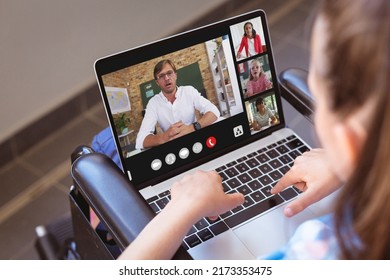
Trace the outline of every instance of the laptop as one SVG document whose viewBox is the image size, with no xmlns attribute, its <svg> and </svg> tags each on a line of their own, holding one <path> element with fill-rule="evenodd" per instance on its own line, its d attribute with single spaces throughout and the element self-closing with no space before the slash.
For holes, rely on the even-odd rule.
<svg viewBox="0 0 390 280">
<path fill-rule="evenodd" d="M 239 191 L 245 195 L 245 204 L 223 214 L 214 222 L 204 217 L 192 227 L 183 241 L 183 245 L 194 259 L 251 259 L 263 257 L 277 249 L 285 243 L 300 223 L 318 215 L 314 205 L 289 220 L 283 216 L 283 206 L 300 195 L 300 191 L 292 186 L 278 195 L 271 195 L 270 189 L 291 167 L 295 158 L 311 148 L 297 134 L 286 126 L 265 12 L 261 10 L 254 11 L 144 45 L 98 59 L 95 63 L 95 72 L 108 118 L 124 172 L 156 213 L 160 212 L 170 200 L 169 190 L 172 184 L 183 176 L 196 170 L 215 170 L 222 176 L 224 189 L 227 193 Z M 189 126 L 194 125 L 193 131 L 162 144 L 145 148 L 145 138 L 140 138 L 144 133 L 146 119 L 150 122 L 153 113 L 155 116 L 152 130 L 149 123 L 147 135 L 157 135 L 163 133 L 166 120 L 159 120 L 167 103 L 172 110 L 167 118 L 176 118 L 174 104 L 179 98 L 172 103 L 163 98 L 158 80 L 170 81 L 170 75 L 175 75 L 177 95 L 189 94 L 188 89 L 213 108 L 216 119 L 209 124 L 196 127 L 195 123 L 207 113 L 198 107 L 183 110 L 192 112 L 193 117 L 182 121 Z M 173 62 L 177 73 L 168 72 L 155 76 L 154 66 L 164 59 Z M 244 37 L 245 28 L 250 25 L 256 34 L 255 40 Z M 157 97 L 162 105 L 154 108 L 155 112 L 150 113 Z"/>
</svg>

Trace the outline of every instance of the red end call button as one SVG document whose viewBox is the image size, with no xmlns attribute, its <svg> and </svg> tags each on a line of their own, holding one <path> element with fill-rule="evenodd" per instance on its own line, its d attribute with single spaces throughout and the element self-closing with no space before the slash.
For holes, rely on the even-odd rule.
<svg viewBox="0 0 390 280">
<path fill-rule="evenodd" d="M 210 137 L 206 140 L 206 146 L 209 148 L 213 148 L 216 144 L 216 138 L 212 136 Z"/>
</svg>

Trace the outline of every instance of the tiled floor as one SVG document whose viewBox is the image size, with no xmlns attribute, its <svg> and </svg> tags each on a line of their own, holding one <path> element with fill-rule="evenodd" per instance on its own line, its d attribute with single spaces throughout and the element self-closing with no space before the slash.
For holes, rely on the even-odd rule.
<svg viewBox="0 0 390 280">
<path fill-rule="evenodd" d="M 90 143 L 94 135 L 108 125 L 102 104 L 97 104 L 80 116 L 63 127 L 17 158 L 0 169 L 0 188 L 1 192 L 0 201 L 0 259 L 37 259 L 38 256 L 34 248 L 35 235 L 34 228 L 40 224 L 46 224 L 69 212 L 68 191 L 72 181 L 69 174 L 70 168 L 70 154 L 77 145 Z M 308 0 L 270 0 L 254 1 L 230 1 L 226 6 L 194 23 L 193 26 L 204 24 L 222 17 L 227 17 L 258 8 L 263 8 L 268 15 L 271 35 L 277 68 L 280 71 L 289 67 L 295 67 L 308 68 L 308 22 L 316 1 Z M 287 104 L 286 114 L 289 125 L 303 133 L 304 137 L 310 144 L 315 145 L 311 124 L 307 120 L 300 116 Z M 97 88 L 91 93 L 99 95 Z"/>
</svg>

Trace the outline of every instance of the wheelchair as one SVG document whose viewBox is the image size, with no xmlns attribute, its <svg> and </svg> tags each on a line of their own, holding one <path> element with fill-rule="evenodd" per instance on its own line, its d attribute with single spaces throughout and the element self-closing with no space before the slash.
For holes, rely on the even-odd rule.
<svg viewBox="0 0 390 280">
<path fill-rule="evenodd" d="M 106 155 L 94 152 L 90 147 L 82 145 L 76 148 L 71 156 L 72 165 L 71 174 L 73 181 L 69 194 L 70 208 L 70 214 L 48 225 L 40 225 L 36 227 L 36 242 L 35 247 L 41 259 L 72 259 L 95 260 L 116 259 L 123 250 L 131 243 L 154 216 L 154 212 L 117 165 Z M 312 122 L 314 100 L 308 89 L 307 82 L 308 71 L 296 68 L 291 68 L 279 73 L 278 82 L 282 97 L 307 119 Z M 180 247 L 172 259 L 192 259 L 184 248 Z M 100 220 L 101 227 L 95 228 L 91 226 L 91 208 Z"/>
</svg>

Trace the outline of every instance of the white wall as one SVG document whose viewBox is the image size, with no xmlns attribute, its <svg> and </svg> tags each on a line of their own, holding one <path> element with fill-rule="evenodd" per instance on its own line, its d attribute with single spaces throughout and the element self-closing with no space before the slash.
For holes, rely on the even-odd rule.
<svg viewBox="0 0 390 280">
<path fill-rule="evenodd" d="M 173 33 L 227 0 L 162 0 L 55 0 L 0 0 L 0 143 L 8 137 L 69 99 L 95 81 L 93 63 L 97 58 L 158 39 Z"/>
</svg>

